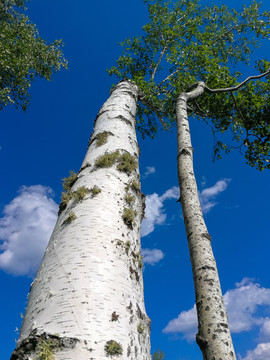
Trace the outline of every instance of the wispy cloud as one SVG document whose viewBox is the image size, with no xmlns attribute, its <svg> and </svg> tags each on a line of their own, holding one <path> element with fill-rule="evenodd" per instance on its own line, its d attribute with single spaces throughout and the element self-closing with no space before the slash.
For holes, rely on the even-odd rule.
<svg viewBox="0 0 270 360">
<path fill-rule="evenodd" d="M 164 224 L 166 220 L 166 216 L 164 204 L 164 201 L 168 199 L 179 199 L 179 186 L 174 186 L 166 191 L 164 194 L 160 196 L 156 193 L 151 194 L 146 196 L 146 203 L 145 218 L 142 223 L 141 234 L 142 237 L 146 236 L 153 232 L 156 226 Z M 211 187 L 203 189 L 199 194 L 199 195 L 203 213 L 208 213 L 212 208 L 218 204 L 215 200 L 218 195 L 226 190 L 231 179 L 225 178 L 217 181 L 215 185 Z"/>
<path fill-rule="evenodd" d="M 19 190 L 19 194 L 4 208 L 3 213 L 4 217 L 0 218 L 0 269 L 14 275 L 33 275 L 37 269 L 39 265 L 55 223 L 57 218 L 57 214 L 58 206 L 52 198 L 52 190 L 48 187 L 40 185 L 36 185 L 28 187 L 24 186 Z"/>
<path fill-rule="evenodd" d="M 217 183 L 213 186 L 208 188 L 206 188 L 200 192 L 199 193 L 199 197 L 203 213 L 208 213 L 212 208 L 218 204 L 215 200 L 218 195 L 222 192 L 226 190 L 231 179 L 227 178 L 225 178 L 215 182 Z"/>
<path fill-rule="evenodd" d="M 258 360 L 267 359 L 267 356 L 261 357 L 260 352 L 263 354 L 270 354 L 270 343 L 266 342 L 270 340 L 270 320 L 267 314 L 269 315 L 270 297 L 270 289 L 262 287 L 252 279 L 244 278 L 240 283 L 236 283 L 235 288 L 227 291 L 224 296 L 224 302 L 228 313 L 230 328 L 233 333 L 238 333 L 252 330 L 256 328 L 260 330 L 259 333 L 260 335 L 258 340 L 261 342 L 256 349 L 247 353 L 247 357 L 242 360 Z M 197 319 L 195 305 L 187 311 L 182 311 L 178 316 L 178 317 L 170 321 L 163 331 L 165 333 L 181 333 L 184 339 L 188 341 L 194 341 L 197 330 Z M 259 307 L 264 307 L 266 315 L 263 317 L 258 312 Z"/>
<path fill-rule="evenodd" d="M 268 342 L 269 343 L 264 343 L 258 344 L 256 348 L 253 350 L 251 350 L 247 351 L 247 353 L 246 357 L 242 358 L 239 354 L 239 360 L 265 360 L 270 359 L 270 343 Z"/>
<path fill-rule="evenodd" d="M 164 205 L 164 201 L 168 199 L 179 199 L 179 188 L 175 186 L 170 189 L 166 191 L 163 195 L 160 196 L 156 193 L 151 194 L 146 196 L 146 202 L 145 217 L 143 220 L 141 230 L 141 236 L 143 237 L 149 234 L 154 231 L 156 225 L 161 225 L 165 223 L 166 217 Z"/>
<path fill-rule="evenodd" d="M 149 166 L 145 168 L 147 169 L 146 170 L 143 175 L 143 178 L 146 178 L 150 175 L 155 173 L 156 171 L 155 167 L 151 167 Z"/>
<path fill-rule="evenodd" d="M 144 264 L 155 265 L 161 260 L 164 258 L 164 253 L 159 249 L 151 249 L 145 248 L 147 249 L 142 249 L 141 254 L 142 252 L 143 260 Z"/>
</svg>

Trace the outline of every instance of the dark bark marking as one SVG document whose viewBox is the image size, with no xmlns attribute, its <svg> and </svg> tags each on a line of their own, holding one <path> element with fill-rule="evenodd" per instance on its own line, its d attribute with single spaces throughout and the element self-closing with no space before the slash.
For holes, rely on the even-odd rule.
<svg viewBox="0 0 270 360">
<path fill-rule="evenodd" d="M 204 270 L 210 270 L 215 271 L 215 268 L 207 265 L 206 265 L 204 266 L 203 266 L 197 269 L 197 271 Z M 211 280 L 213 281 L 212 278 Z"/>
<path fill-rule="evenodd" d="M 139 275 L 137 271 L 135 270 L 134 270 L 130 265 L 129 270 L 131 274 L 131 277 L 134 272 L 136 280 L 137 281 L 139 281 Z"/>
<path fill-rule="evenodd" d="M 133 126 L 132 122 L 128 119 L 121 115 L 119 115 L 114 118 L 119 119 L 127 124 L 131 126 Z"/>
<path fill-rule="evenodd" d="M 142 321 L 144 318 L 143 314 L 138 304 L 136 304 L 137 306 L 137 311 L 136 309 L 137 315 Z"/>
<path fill-rule="evenodd" d="M 128 90 L 125 90 L 121 92 L 124 94 L 130 95 L 137 103 L 137 97 L 132 91 Z"/>
<path fill-rule="evenodd" d="M 208 233 L 203 233 L 202 236 L 203 237 L 207 238 L 211 243 L 211 235 Z"/>
<path fill-rule="evenodd" d="M 144 219 L 145 215 L 146 204 L 145 201 L 146 197 L 141 191 L 141 204 L 142 208 L 141 211 L 142 209 L 141 216 L 141 223 L 143 219 Z"/>
<path fill-rule="evenodd" d="M 42 341 L 46 341 L 51 340 L 53 343 L 56 351 L 60 350 L 64 348 L 68 348 L 73 349 L 79 341 L 77 338 L 60 337 L 60 336 L 49 334 L 45 332 L 41 334 L 37 334 L 37 328 L 30 333 L 30 335 L 21 342 L 18 348 L 15 349 L 12 354 L 10 360 L 25 360 L 29 358 L 28 355 L 33 355 L 37 347 Z"/>
<path fill-rule="evenodd" d="M 120 321 L 118 320 L 120 315 L 115 312 L 117 311 L 114 311 L 111 315 L 111 319 L 112 323 L 114 321 Z"/>
</svg>

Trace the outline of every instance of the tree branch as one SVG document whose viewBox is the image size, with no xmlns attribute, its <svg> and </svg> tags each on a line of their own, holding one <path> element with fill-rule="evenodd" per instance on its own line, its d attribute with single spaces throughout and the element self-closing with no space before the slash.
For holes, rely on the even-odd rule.
<svg viewBox="0 0 270 360">
<path fill-rule="evenodd" d="M 174 72 L 169 75 L 156 86 L 159 87 L 164 83 L 170 78 L 177 73 L 180 69 L 176 69 Z"/>
<path fill-rule="evenodd" d="M 159 58 L 155 67 L 151 76 L 151 81 L 154 81 L 155 76 L 158 68 L 163 57 L 165 52 L 166 52 L 168 46 L 168 42 L 162 50 L 160 54 Z"/>
<path fill-rule="evenodd" d="M 169 44 L 170 44 L 170 40 L 168 39 L 165 43 L 165 45 L 161 52 L 157 63 L 154 69 L 152 74 L 151 79 L 153 81 L 157 70 L 164 55 L 164 53 L 165 53 L 167 49 Z M 179 22 L 184 18 L 185 18 L 185 15 L 181 16 L 183 17 L 178 18 L 174 25 L 173 25 L 172 29 L 174 29 Z"/>
<path fill-rule="evenodd" d="M 270 69 L 267 70 L 267 71 L 259 75 L 255 76 L 251 76 L 246 79 L 242 82 L 236 86 L 234 87 L 224 88 L 216 89 L 212 89 L 208 88 L 205 84 L 205 90 L 210 93 L 214 93 L 229 92 L 235 91 L 237 90 L 249 81 L 254 79 L 258 79 L 263 77 L 270 73 Z"/>
</svg>

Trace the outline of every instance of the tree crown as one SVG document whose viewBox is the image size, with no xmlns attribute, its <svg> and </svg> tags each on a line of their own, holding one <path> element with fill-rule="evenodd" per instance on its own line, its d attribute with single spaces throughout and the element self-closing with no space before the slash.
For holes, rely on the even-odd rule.
<svg viewBox="0 0 270 360">
<path fill-rule="evenodd" d="M 244 76 L 239 70 L 240 64 L 244 65 L 245 71 L 250 71 L 250 57 L 254 50 L 260 46 L 262 40 L 268 38 L 270 33 L 270 11 L 261 11 L 261 4 L 255 1 L 238 12 L 223 5 L 219 7 L 215 5 L 207 6 L 201 6 L 199 0 L 179 0 L 173 3 L 161 0 L 144 0 L 148 7 L 150 22 L 144 26 L 142 36 L 127 39 L 121 44 L 125 49 L 117 61 L 117 66 L 112 67 L 108 72 L 121 79 L 130 77 L 140 88 L 140 101 L 138 109 L 138 130 L 144 135 L 155 136 L 158 126 L 156 119 L 158 118 L 166 130 L 175 122 L 175 106 L 176 100 L 180 93 L 186 91 L 191 85 L 202 81 L 206 84 L 208 89 L 225 88 L 237 85 Z M 218 131 L 222 133 L 230 129 L 235 140 L 241 143 L 240 148 L 245 147 L 245 156 L 250 164 L 262 170 L 265 166 L 270 168 L 269 160 L 270 144 L 269 95 L 270 79 L 269 75 L 257 82 L 248 82 L 235 92 L 215 93 L 207 91 L 199 98 L 188 105 L 190 114 L 206 121 L 210 124 L 214 133 Z M 257 72 L 264 72 L 270 69 L 270 62 L 265 59 L 255 62 L 253 67 Z M 214 153 L 216 158 L 220 157 L 220 149 L 229 152 L 231 148 L 217 140 Z"/>
<path fill-rule="evenodd" d="M 26 110 L 30 100 L 30 96 L 28 91 L 34 78 L 38 76 L 50 80 L 53 73 L 54 73 L 62 67 L 67 67 L 67 62 L 63 56 L 62 50 L 62 40 L 57 40 L 48 45 L 40 36 L 36 27 L 23 12 L 25 1 L 21 0 L 0 0 L 0 32 L 1 36 L 0 49 L 0 107 L 1 111 L 8 104 Z"/>
</svg>

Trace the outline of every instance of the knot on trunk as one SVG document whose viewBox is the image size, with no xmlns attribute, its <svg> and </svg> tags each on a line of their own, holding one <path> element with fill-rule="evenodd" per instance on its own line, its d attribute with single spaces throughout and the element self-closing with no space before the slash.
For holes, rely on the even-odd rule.
<svg viewBox="0 0 270 360">
<path fill-rule="evenodd" d="M 188 147 L 184 148 L 179 151 L 178 158 L 182 155 L 185 155 L 192 156 L 193 150 L 193 148 L 191 147 Z"/>
<path fill-rule="evenodd" d="M 204 353 L 207 346 L 208 346 L 208 342 L 205 338 L 201 337 L 197 332 L 196 337 L 196 341 L 202 352 L 203 353 Z"/>
</svg>

